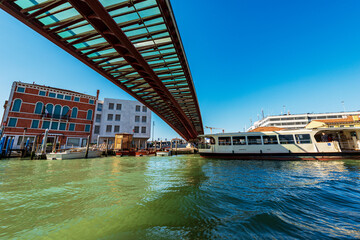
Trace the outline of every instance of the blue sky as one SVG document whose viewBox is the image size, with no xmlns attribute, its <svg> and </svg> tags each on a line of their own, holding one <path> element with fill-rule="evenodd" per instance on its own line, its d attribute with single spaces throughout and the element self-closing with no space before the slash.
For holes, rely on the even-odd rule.
<svg viewBox="0 0 360 240">
<path fill-rule="evenodd" d="M 250 127 L 250 118 L 255 122 L 263 109 L 266 115 L 280 114 L 283 110 L 283 104 L 292 113 L 343 111 L 341 101 L 344 101 L 346 110 L 360 110 L 359 92 L 360 86 L 360 1 L 352 0 L 281 1 L 253 0 L 230 0 L 225 3 L 215 1 L 171 0 L 194 80 L 203 119 L 204 126 L 222 127 L 227 131 L 242 131 L 245 126 Z M 129 95 L 56 46 L 4 12 L 0 10 L 0 102 L 3 103 L 8 97 L 12 81 L 34 82 L 95 95 L 97 88 L 101 91 L 100 98 L 108 97 L 113 98 L 132 99 Z M 155 137 L 170 138 L 178 135 L 153 114 L 155 122 Z"/>
</svg>

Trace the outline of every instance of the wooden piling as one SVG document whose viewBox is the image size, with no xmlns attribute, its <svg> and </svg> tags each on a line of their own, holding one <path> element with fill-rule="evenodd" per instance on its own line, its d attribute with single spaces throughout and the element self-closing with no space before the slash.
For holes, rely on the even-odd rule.
<svg viewBox="0 0 360 240">
<path fill-rule="evenodd" d="M 38 138 L 38 136 L 35 136 L 35 137 L 32 148 L 31 153 L 31 160 L 33 160 L 35 156 L 35 152 Z"/>
<path fill-rule="evenodd" d="M 90 143 L 90 136 L 87 137 L 87 142 L 86 151 L 85 158 L 88 158 L 88 155 Z"/>
</svg>

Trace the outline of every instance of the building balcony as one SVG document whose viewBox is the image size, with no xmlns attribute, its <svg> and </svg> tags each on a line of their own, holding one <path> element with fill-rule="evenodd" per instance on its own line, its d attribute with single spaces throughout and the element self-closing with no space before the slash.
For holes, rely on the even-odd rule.
<svg viewBox="0 0 360 240">
<path fill-rule="evenodd" d="M 61 120 L 68 120 L 71 118 L 67 115 L 63 116 L 65 115 L 55 114 L 43 113 L 42 116 L 44 118 L 58 119 Z"/>
</svg>

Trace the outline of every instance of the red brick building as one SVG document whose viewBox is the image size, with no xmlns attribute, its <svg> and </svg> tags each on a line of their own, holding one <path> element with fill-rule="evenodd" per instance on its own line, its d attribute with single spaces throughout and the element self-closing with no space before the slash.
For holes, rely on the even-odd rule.
<svg viewBox="0 0 360 240">
<path fill-rule="evenodd" d="M 37 135 L 40 143 L 46 129 L 49 129 L 49 134 L 48 143 L 52 143 L 56 140 L 63 147 L 80 146 L 84 146 L 89 135 L 91 136 L 95 107 L 98 96 L 93 96 L 67 90 L 38 85 L 19 82 L 14 82 L 10 93 L 9 100 L 5 102 L 3 119 L 1 126 L 5 137 L 15 137 L 14 145 L 14 149 L 19 149 L 23 136 L 25 132 L 25 139 L 29 138 L 32 142 Z"/>
</svg>

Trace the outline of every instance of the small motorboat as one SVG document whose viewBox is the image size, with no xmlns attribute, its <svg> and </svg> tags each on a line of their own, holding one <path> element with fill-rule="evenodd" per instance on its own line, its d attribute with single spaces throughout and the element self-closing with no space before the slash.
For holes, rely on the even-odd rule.
<svg viewBox="0 0 360 240">
<path fill-rule="evenodd" d="M 136 156 L 136 151 L 132 150 L 118 150 L 120 151 L 116 151 L 116 155 L 117 157 L 128 156 Z"/>
<path fill-rule="evenodd" d="M 56 160 L 75 159 L 80 159 L 85 158 L 86 152 L 86 148 L 74 148 L 76 149 L 71 149 L 60 152 L 54 152 L 46 154 L 46 156 L 47 160 Z M 100 157 L 102 153 L 102 151 L 97 149 L 89 149 L 87 158 L 93 158 Z"/>
<path fill-rule="evenodd" d="M 155 155 L 155 150 L 139 150 L 137 151 L 136 152 L 136 156 L 139 157 L 146 156 Z"/>
<path fill-rule="evenodd" d="M 156 156 L 169 156 L 172 154 L 168 151 L 158 151 L 160 152 L 156 152 Z"/>
</svg>

